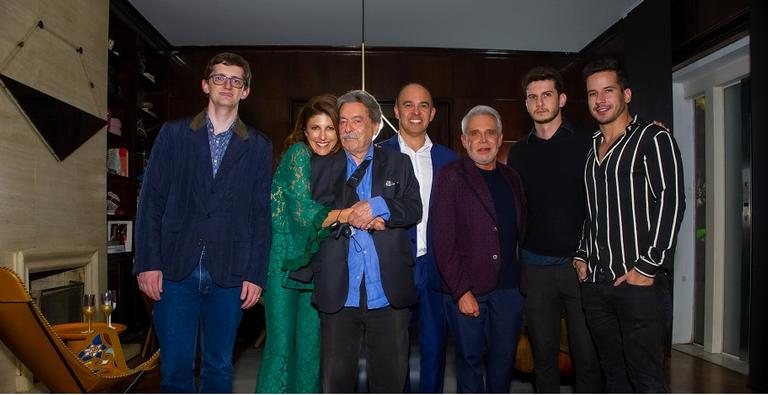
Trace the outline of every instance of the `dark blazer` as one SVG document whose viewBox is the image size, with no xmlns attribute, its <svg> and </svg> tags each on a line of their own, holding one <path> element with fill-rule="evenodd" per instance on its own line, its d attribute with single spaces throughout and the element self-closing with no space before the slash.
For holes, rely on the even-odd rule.
<svg viewBox="0 0 768 395">
<path fill-rule="evenodd" d="M 162 270 L 164 278 L 174 281 L 183 280 L 197 265 L 204 245 L 207 251 L 208 269 L 215 283 L 223 287 L 241 286 L 244 279 L 264 287 L 271 236 L 270 192 L 272 152 L 271 142 L 260 132 L 247 126 L 239 120 L 215 178 L 213 177 L 209 142 L 204 112 L 194 117 L 165 123 L 160 131 L 152 149 L 140 195 L 135 234 L 136 250 L 133 272 L 137 273 L 152 270 Z"/>
<path fill-rule="evenodd" d="M 456 301 L 467 291 L 472 291 L 475 296 L 495 290 L 502 260 L 497 229 L 496 214 L 492 197 L 479 169 L 468 156 L 447 165 L 439 173 L 437 183 L 432 193 L 433 201 L 430 216 L 430 226 L 438 230 L 435 234 L 434 244 L 438 267 L 449 292 Z M 524 239 L 526 214 L 525 201 L 521 179 L 515 170 L 497 162 L 497 167 L 508 182 L 515 197 L 515 201 L 509 203 L 515 205 L 519 241 Z"/>
<path fill-rule="evenodd" d="M 384 198 L 391 214 L 386 230 L 373 232 L 373 239 L 379 259 L 382 282 L 385 294 L 391 306 L 397 308 L 403 308 L 416 303 L 417 297 L 413 282 L 413 260 L 410 249 L 406 229 L 417 222 L 421 217 L 422 204 L 420 199 L 418 182 L 414 174 L 410 160 L 403 154 L 375 147 L 371 164 L 372 178 L 372 197 L 379 196 Z M 342 236 L 338 239 L 331 237 L 325 241 L 318 252 L 312 257 L 311 266 L 314 276 L 314 284 L 313 301 L 321 312 L 334 313 L 342 309 L 348 294 L 348 270 L 347 259 L 349 240 Z M 322 157 L 314 155 L 311 164 L 313 198 L 319 202 L 331 205 L 335 208 L 344 208 L 343 200 L 346 177 L 346 156 L 343 150 L 338 153 Z"/>
<path fill-rule="evenodd" d="M 426 287 L 433 290 L 440 291 L 442 287 L 442 281 L 436 267 L 433 243 L 433 235 L 432 226 L 427 226 L 427 253 L 421 258 L 423 264 L 415 266 L 414 279 L 416 287 L 420 289 Z M 430 153 L 433 173 L 432 180 L 431 191 L 434 191 L 439 171 L 442 167 L 458 158 L 458 154 L 454 151 L 442 145 L 433 143 Z M 384 141 L 379 144 L 380 147 L 401 152 L 397 134 L 389 139 Z M 416 224 L 407 229 L 409 241 L 410 241 L 413 256 L 416 257 L 417 241 L 417 233 Z M 426 210 L 432 207 L 435 197 L 431 194 L 429 207 L 422 208 Z"/>
</svg>

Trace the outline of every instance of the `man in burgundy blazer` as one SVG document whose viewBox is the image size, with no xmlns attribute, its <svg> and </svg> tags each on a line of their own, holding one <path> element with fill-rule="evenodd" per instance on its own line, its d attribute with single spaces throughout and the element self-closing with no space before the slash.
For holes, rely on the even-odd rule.
<svg viewBox="0 0 768 395">
<path fill-rule="evenodd" d="M 434 231 L 434 242 L 437 264 L 448 293 L 445 298 L 446 310 L 455 339 L 457 386 L 459 392 L 481 393 L 485 392 L 500 393 L 509 392 L 518 339 L 522 324 L 523 298 L 520 292 L 521 267 L 518 261 L 518 243 L 523 239 L 525 224 L 525 200 L 520 177 L 514 170 L 497 162 L 496 157 L 503 140 L 500 116 L 496 110 L 487 106 L 476 106 L 468 112 L 462 121 L 462 143 L 469 156 L 446 165 L 439 173 L 432 196 L 434 200 L 430 215 L 431 227 Z"/>
</svg>

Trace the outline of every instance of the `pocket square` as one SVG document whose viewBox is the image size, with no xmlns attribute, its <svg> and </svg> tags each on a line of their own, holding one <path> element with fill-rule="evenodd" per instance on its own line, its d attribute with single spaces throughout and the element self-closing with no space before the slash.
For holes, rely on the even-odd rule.
<svg viewBox="0 0 768 395">
<path fill-rule="evenodd" d="M 394 186 L 398 184 L 396 181 L 388 180 L 386 180 L 385 183 L 385 187 L 390 187 Z"/>
</svg>

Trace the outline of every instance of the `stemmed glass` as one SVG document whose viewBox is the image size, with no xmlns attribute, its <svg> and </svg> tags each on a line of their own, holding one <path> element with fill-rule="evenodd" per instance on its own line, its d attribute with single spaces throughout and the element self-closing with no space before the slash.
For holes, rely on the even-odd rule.
<svg viewBox="0 0 768 395">
<path fill-rule="evenodd" d="M 93 315 L 94 315 L 96 310 L 95 305 L 95 294 L 83 294 L 82 312 L 88 324 L 88 329 L 85 333 L 93 333 L 91 325 Z"/>
<path fill-rule="evenodd" d="M 105 315 L 107 324 L 108 327 L 114 329 L 111 323 L 111 315 L 116 307 L 115 295 L 115 291 L 109 290 L 102 294 L 102 302 L 100 306 L 101 311 Z"/>
</svg>

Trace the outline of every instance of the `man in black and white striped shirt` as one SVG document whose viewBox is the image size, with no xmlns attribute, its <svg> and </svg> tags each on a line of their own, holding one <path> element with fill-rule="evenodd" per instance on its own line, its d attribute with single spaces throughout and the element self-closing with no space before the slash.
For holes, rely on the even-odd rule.
<svg viewBox="0 0 768 395">
<path fill-rule="evenodd" d="M 656 273 L 671 262 L 684 209 L 683 174 L 679 149 L 669 130 L 631 116 L 628 107 L 632 94 L 623 71 L 614 59 L 602 59 L 590 63 L 584 68 L 589 110 L 600 126 L 593 139 L 593 147 L 588 156 L 584 172 L 588 213 L 575 263 L 580 280 L 585 283 L 582 289 L 583 307 L 606 376 L 608 392 L 666 392 L 662 367 L 664 322 L 657 296 L 653 286 Z"/>
</svg>

